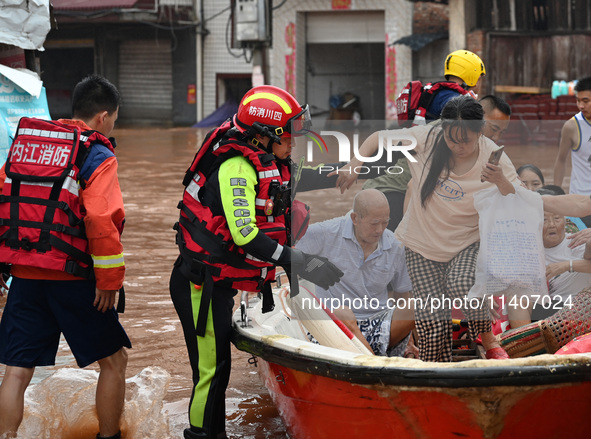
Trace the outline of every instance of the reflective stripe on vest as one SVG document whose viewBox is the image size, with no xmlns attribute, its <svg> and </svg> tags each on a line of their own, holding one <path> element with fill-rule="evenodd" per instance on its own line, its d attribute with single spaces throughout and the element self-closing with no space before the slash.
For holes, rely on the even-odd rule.
<svg viewBox="0 0 591 439">
<path fill-rule="evenodd" d="M 71 171 L 69 175 L 66 178 L 61 188 L 69 192 L 73 195 L 77 197 L 79 196 L 79 192 L 80 186 L 78 182 L 73 178 L 74 174 L 74 171 Z M 47 182 L 33 182 L 21 181 L 21 185 L 44 187 L 45 188 L 51 188 L 53 185 L 53 183 Z M 6 176 L 5 184 L 12 184 L 12 179 Z"/>
</svg>

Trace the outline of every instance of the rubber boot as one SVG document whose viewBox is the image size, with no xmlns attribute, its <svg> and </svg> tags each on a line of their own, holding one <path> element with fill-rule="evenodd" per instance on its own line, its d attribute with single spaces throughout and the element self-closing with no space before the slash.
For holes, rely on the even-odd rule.
<svg viewBox="0 0 591 439">
<path fill-rule="evenodd" d="M 207 433 L 203 431 L 199 432 L 197 432 L 191 429 L 192 428 L 188 428 L 184 430 L 184 439 L 206 439 L 208 438 Z"/>
</svg>

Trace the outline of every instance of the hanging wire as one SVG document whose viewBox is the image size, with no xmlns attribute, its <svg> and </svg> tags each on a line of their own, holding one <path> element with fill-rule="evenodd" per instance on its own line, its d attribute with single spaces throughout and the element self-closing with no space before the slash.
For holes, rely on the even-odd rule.
<svg viewBox="0 0 591 439">
<path fill-rule="evenodd" d="M 210 17 L 207 18 L 202 21 L 205 23 L 217 17 L 222 14 L 228 10 L 229 10 L 233 7 L 231 5 L 221 10 Z"/>
<path fill-rule="evenodd" d="M 226 26 L 225 38 L 226 48 L 229 54 L 235 58 L 240 58 L 246 55 L 244 53 L 238 54 L 232 52 L 229 41 L 229 30 L 233 15 L 233 10 L 231 10 L 230 14 L 229 14 Z"/>
</svg>

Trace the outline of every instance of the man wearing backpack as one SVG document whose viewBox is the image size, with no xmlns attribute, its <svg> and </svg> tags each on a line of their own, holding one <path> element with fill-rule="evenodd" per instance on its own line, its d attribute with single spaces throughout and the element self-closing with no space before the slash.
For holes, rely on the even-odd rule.
<svg viewBox="0 0 591 439">
<path fill-rule="evenodd" d="M 434 120 L 439 119 L 442 109 L 449 100 L 459 95 L 471 94 L 476 99 L 479 88 L 480 78 L 486 74 L 485 67 L 479 56 L 472 52 L 465 50 L 456 50 L 448 55 L 444 64 L 444 75 L 447 80 L 423 85 L 420 81 L 412 81 L 404 88 L 397 99 L 398 119 L 401 126 L 419 125 Z"/>
<path fill-rule="evenodd" d="M 96 392 L 96 408 L 99 426 L 98 438 L 120 439 L 120 422 L 125 400 L 126 347 L 131 348 L 130 341 L 118 318 L 114 305 L 117 292 L 121 292 L 125 269 L 121 240 L 124 218 L 123 201 L 117 175 L 117 162 L 114 152 L 114 140 L 107 139 L 118 116 L 120 93 L 108 80 L 97 75 L 92 75 L 80 81 L 73 91 L 72 102 L 73 119 L 51 122 L 27 118 L 21 119 L 5 165 L 0 171 L 0 261 L 10 272 L 12 279 L 0 326 L 0 362 L 6 364 L 6 371 L 0 389 L 0 437 L 15 437 L 24 414 L 24 394 L 37 366 L 54 365 L 60 337 L 63 333 L 80 368 L 98 362 L 100 369 Z"/>
</svg>

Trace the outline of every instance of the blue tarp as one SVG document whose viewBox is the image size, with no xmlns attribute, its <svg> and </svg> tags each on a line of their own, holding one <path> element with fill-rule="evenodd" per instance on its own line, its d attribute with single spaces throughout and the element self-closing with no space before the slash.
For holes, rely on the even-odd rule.
<svg viewBox="0 0 591 439">
<path fill-rule="evenodd" d="M 448 33 L 434 33 L 430 34 L 414 34 L 400 38 L 389 45 L 402 44 L 409 46 L 413 51 L 417 51 L 434 41 L 440 40 L 448 37 Z"/>
<path fill-rule="evenodd" d="M 209 115 L 200 121 L 193 125 L 193 127 L 206 128 L 215 127 L 220 125 L 227 119 L 232 116 L 236 113 L 238 109 L 238 104 L 232 99 L 231 98 Z"/>
</svg>

